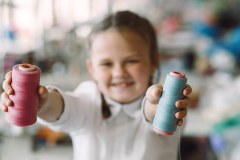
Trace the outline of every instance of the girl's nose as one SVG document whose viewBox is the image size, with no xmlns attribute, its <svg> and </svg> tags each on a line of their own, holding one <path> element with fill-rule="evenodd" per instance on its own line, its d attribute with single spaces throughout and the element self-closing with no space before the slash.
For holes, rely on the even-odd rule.
<svg viewBox="0 0 240 160">
<path fill-rule="evenodd" d="M 126 67 L 125 69 L 124 65 L 118 65 L 114 66 L 112 73 L 114 77 L 122 77 L 126 76 L 127 72 Z"/>
</svg>

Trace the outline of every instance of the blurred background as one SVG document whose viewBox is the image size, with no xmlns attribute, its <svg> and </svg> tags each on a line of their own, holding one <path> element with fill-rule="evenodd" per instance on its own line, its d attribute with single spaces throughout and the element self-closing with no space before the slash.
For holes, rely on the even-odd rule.
<svg viewBox="0 0 240 160">
<path fill-rule="evenodd" d="M 180 152 L 181 158 L 185 160 L 240 160 L 240 78 L 239 74 L 240 70 L 240 0 L 234 0 L 118 0 L 4 0 L 0 0 L 0 81 L 1 87 L 6 72 L 10 70 L 15 63 L 31 63 L 39 66 L 42 71 L 41 84 L 50 84 L 55 85 L 65 90 L 73 90 L 79 82 L 90 78 L 86 70 L 85 62 L 88 52 L 86 45 L 88 35 L 93 25 L 108 13 L 126 9 L 134 11 L 150 20 L 157 31 L 161 61 L 160 65 L 161 75 L 160 80 L 162 84 L 167 73 L 172 70 L 185 72 L 188 78 L 188 82 L 193 88 L 191 108 L 189 110 L 185 129 L 182 133 Z M 18 159 L 31 160 L 70 160 L 72 156 L 72 150 L 71 141 L 66 133 L 55 132 L 38 124 L 24 128 L 20 128 L 7 123 L 3 112 L 1 110 L 0 115 L 0 160 L 14 160 Z"/>
</svg>

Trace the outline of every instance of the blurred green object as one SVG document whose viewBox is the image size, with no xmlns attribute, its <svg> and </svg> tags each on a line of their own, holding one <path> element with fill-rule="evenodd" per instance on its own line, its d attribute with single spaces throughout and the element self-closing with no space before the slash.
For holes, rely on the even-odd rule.
<svg viewBox="0 0 240 160">
<path fill-rule="evenodd" d="M 226 130 L 237 127 L 240 127 L 240 114 L 237 114 L 227 119 L 217 123 L 214 125 L 213 126 L 213 133 L 217 133 L 220 134 L 224 132 Z"/>
<path fill-rule="evenodd" d="M 236 114 L 236 115 L 217 123 L 213 126 L 212 134 L 210 136 L 210 142 L 211 146 L 213 149 L 219 160 L 223 160 L 230 159 L 232 160 L 232 157 L 239 156 L 239 150 L 238 146 L 240 145 L 239 137 L 240 127 L 240 114 Z"/>
</svg>

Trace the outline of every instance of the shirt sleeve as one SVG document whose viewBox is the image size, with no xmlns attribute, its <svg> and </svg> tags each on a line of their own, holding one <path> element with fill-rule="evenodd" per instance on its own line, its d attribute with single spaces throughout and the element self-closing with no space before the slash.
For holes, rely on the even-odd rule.
<svg viewBox="0 0 240 160">
<path fill-rule="evenodd" d="M 64 92 L 59 89 L 54 87 L 62 96 L 64 103 L 64 110 L 62 114 L 59 119 L 53 122 L 48 122 L 42 119 L 38 118 L 39 122 L 48 127 L 52 129 L 67 132 L 78 132 L 85 131 L 93 127 L 94 118 L 97 118 L 99 112 L 96 110 L 100 107 L 96 107 L 98 102 L 96 98 L 96 93 L 85 92 L 86 87 L 85 89 L 82 85 L 78 89 L 73 92 Z"/>
</svg>

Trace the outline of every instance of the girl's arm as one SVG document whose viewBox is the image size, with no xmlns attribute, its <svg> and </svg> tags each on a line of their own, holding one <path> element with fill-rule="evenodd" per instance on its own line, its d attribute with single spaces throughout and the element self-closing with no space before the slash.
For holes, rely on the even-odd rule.
<svg viewBox="0 0 240 160">
<path fill-rule="evenodd" d="M 44 120 L 49 122 L 53 122 L 59 119 L 61 115 L 63 112 L 64 108 L 64 104 L 63 99 L 60 93 L 56 90 L 51 89 L 47 90 L 46 87 L 42 86 L 40 86 L 38 91 L 39 93 L 39 106 L 38 117 Z"/>
</svg>

